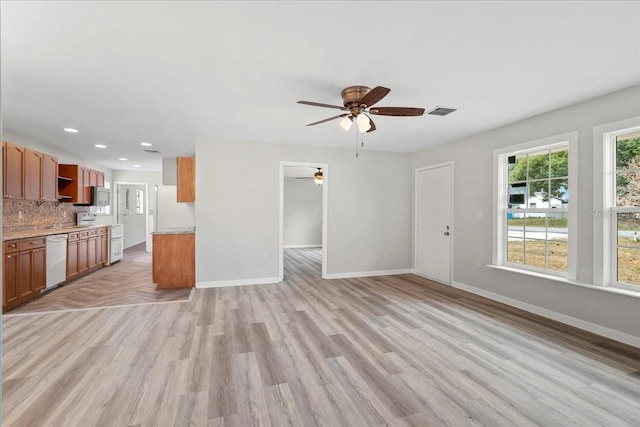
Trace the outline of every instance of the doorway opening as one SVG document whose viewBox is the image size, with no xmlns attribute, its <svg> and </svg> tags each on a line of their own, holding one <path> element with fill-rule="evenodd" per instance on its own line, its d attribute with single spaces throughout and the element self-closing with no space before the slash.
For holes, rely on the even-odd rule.
<svg viewBox="0 0 640 427">
<path fill-rule="evenodd" d="M 144 243 L 146 252 L 151 252 L 152 241 L 151 240 L 149 218 L 149 206 L 148 183 L 144 182 L 115 182 L 114 212 L 116 223 L 124 225 L 124 249 Z"/>
<path fill-rule="evenodd" d="M 283 281 L 285 277 L 285 252 L 288 265 L 301 267 L 293 270 L 303 271 L 305 275 L 319 276 L 323 278 L 327 277 L 327 233 L 328 164 L 311 162 L 291 162 L 281 161 L 280 169 L 279 250 L 279 280 Z M 319 170 L 322 174 L 322 184 L 317 183 L 318 179 L 314 180 L 314 176 Z M 287 276 L 294 273 L 292 269 L 288 269 Z"/>
</svg>

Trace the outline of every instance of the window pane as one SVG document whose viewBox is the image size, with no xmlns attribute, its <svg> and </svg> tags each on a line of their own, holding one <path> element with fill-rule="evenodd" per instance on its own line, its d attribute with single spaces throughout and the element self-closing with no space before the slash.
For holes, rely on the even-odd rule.
<svg viewBox="0 0 640 427">
<path fill-rule="evenodd" d="M 508 167 L 508 182 L 510 183 L 520 181 L 525 181 L 527 178 L 527 160 L 526 153 L 513 156 L 507 157 Z M 515 156 L 515 163 L 509 163 L 511 157 L 512 162 Z"/>
<path fill-rule="evenodd" d="M 549 178 L 549 150 L 544 150 L 546 151 L 531 153 L 528 157 L 528 179 L 531 180 Z"/>
<path fill-rule="evenodd" d="M 632 172 L 618 173 L 616 176 L 616 206 L 640 206 L 640 170 Z"/>
<path fill-rule="evenodd" d="M 545 262 L 546 254 L 546 240 L 525 240 L 525 265 L 540 268 L 545 268 L 546 260 Z"/>
<path fill-rule="evenodd" d="M 568 179 L 552 179 L 550 182 L 550 190 L 551 194 L 549 207 L 554 208 L 567 208 L 569 200 L 569 184 Z"/>
<path fill-rule="evenodd" d="M 568 213 L 554 213 L 547 215 L 548 227 L 548 239 L 568 239 Z"/>
<path fill-rule="evenodd" d="M 541 180 L 539 181 L 533 181 L 529 183 L 529 187 L 528 208 L 549 208 L 549 180 Z"/>
<path fill-rule="evenodd" d="M 518 213 L 507 213 L 507 225 L 508 229 L 507 233 L 508 239 L 517 238 L 521 239 L 524 238 L 524 214 Z"/>
<path fill-rule="evenodd" d="M 524 243 L 524 239 L 510 238 L 509 237 L 507 245 L 507 262 L 512 263 L 523 264 Z"/>
<path fill-rule="evenodd" d="M 509 185 L 508 194 L 508 199 L 507 203 L 509 208 L 525 208 L 527 205 L 527 188 L 526 183 L 516 183 Z"/>
<path fill-rule="evenodd" d="M 640 213 L 617 213 L 618 245 L 620 246 L 628 246 L 640 248 Z"/>
<path fill-rule="evenodd" d="M 627 283 L 640 285 L 640 249 L 618 248 L 618 266 L 617 277 L 618 281 Z"/>
<path fill-rule="evenodd" d="M 616 167 L 619 169 L 631 169 L 640 168 L 640 137 L 618 141 L 616 144 Z"/>
<path fill-rule="evenodd" d="M 566 272 L 568 265 L 568 243 L 566 239 L 555 239 L 555 238 L 548 241 L 548 269 L 555 271 Z"/>
<path fill-rule="evenodd" d="M 546 268 L 546 256 L 547 222 L 545 213 L 527 213 L 525 220 L 525 251 L 524 264 L 530 266 L 541 268 Z"/>
<path fill-rule="evenodd" d="M 551 164 L 551 177 L 568 177 L 568 155 L 569 157 L 568 149 L 566 146 L 553 149 L 550 156 Z"/>
</svg>

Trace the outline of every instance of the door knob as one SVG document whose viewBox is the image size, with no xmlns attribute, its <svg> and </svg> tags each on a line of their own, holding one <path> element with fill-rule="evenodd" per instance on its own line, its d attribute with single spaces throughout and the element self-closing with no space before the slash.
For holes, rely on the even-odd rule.
<svg viewBox="0 0 640 427">
<path fill-rule="evenodd" d="M 444 234 L 445 236 L 449 236 L 450 234 L 450 232 L 449 231 L 445 231 Z"/>
</svg>

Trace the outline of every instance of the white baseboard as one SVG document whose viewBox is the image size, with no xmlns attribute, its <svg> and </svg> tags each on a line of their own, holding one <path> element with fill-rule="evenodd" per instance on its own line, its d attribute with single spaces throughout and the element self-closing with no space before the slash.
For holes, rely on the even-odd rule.
<svg viewBox="0 0 640 427">
<path fill-rule="evenodd" d="M 284 249 L 303 248 L 321 248 L 322 246 L 322 244 L 320 243 L 318 244 L 312 244 L 292 245 L 283 245 Z"/>
<path fill-rule="evenodd" d="M 570 316 L 547 309 L 498 294 L 455 281 L 451 283 L 453 287 L 514 307 L 578 328 L 608 338 L 636 347 L 640 348 L 640 337 L 635 336 Z"/>
<path fill-rule="evenodd" d="M 362 277 L 381 276 L 390 275 L 409 274 L 414 271 L 411 269 L 398 269 L 394 270 L 385 270 L 377 271 L 359 272 L 341 273 L 327 274 L 327 279 L 357 278 Z"/>
<path fill-rule="evenodd" d="M 201 289 L 208 288 L 229 287 L 236 286 L 253 285 L 257 285 L 279 283 L 280 279 L 277 277 L 273 277 L 269 278 L 244 279 L 234 280 L 211 281 L 205 282 L 196 282 L 196 288 Z"/>
</svg>

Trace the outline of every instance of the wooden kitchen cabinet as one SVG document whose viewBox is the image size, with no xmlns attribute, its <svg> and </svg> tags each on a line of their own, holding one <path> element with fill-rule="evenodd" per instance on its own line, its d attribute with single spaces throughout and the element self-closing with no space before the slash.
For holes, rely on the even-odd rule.
<svg viewBox="0 0 640 427">
<path fill-rule="evenodd" d="M 189 288 L 195 285 L 195 233 L 175 234 L 160 234 L 153 234 L 153 257 L 152 270 L 153 282 L 157 284 L 157 289 L 180 288 Z"/>
<path fill-rule="evenodd" d="M 93 170 L 89 168 L 73 164 L 60 164 L 58 167 L 59 180 L 58 178 L 58 192 L 61 201 L 77 204 L 91 204 L 91 186 L 104 186 L 104 173 L 99 171 Z"/>
<path fill-rule="evenodd" d="M 78 233 L 69 233 L 68 237 L 67 256 L 67 268 L 66 279 L 71 280 L 75 278 L 79 274 L 78 267 Z"/>
<path fill-rule="evenodd" d="M 71 233 L 68 235 L 67 258 L 67 280 L 72 280 L 98 268 L 102 267 L 108 262 L 108 227 L 101 228 Z"/>
<path fill-rule="evenodd" d="M 58 166 L 57 159 L 58 158 L 25 148 L 24 200 L 37 201 L 57 201 L 58 173 Z"/>
<path fill-rule="evenodd" d="M 83 180 L 83 203 L 87 203 L 87 204 L 91 202 L 91 186 L 90 188 L 91 170 L 85 167 L 81 167 L 82 174 Z"/>
<path fill-rule="evenodd" d="M 77 257 L 78 270 L 78 274 L 83 274 L 89 271 L 88 251 L 88 237 L 81 232 L 78 242 Z"/>
<path fill-rule="evenodd" d="M 3 156 L 4 178 L 3 190 L 5 199 L 11 199 L 37 201 L 57 201 L 58 179 L 57 158 L 37 151 L 15 145 L 7 142 L 3 142 Z"/>
<path fill-rule="evenodd" d="M 96 256 L 98 239 L 97 234 L 97 230 L 88 230 L 87 247 L 87 264 L 89 269 L 95 268 L 98 263 Z"/>
<path fill-rule="evenodd" d="M 195 202 L 195 158 L 191 157 L 177 157 L 177 202 Z"/>
<path fill-rule="evenodd" d="M 97 178 L 96 185 L 99 187 L 104 187 L 105 180 L 105 176 L 103 172 L 97 171 Z"/>
<path fill-rule="evenodd" d="M 43 159 L 43 154 L 39 152 L 29 149 L 25 149 L 24 160 L 24 200 L 38 201 L 41 200 Z"/>
<path fill-rule="evenodd" d="M 102 228 L 97 230 L 96 249 L 96 258 L 97 264 L 105 265 L 108 261 L 108 228 Z"/>
<path fill-rule="evenodd" d="M 39 296 L 46 285 L 46 237 L 37 237 L 27 239 L 13 240 L 4 242 L 3 283 L 3 312 Z"/>
<path fill-rule="evenodd" d="M 3 313 L 7 306 L 18 305 L 14 302 L 18 299 L 18 291 L 20 278 L 20 274 L 18 244 L 18 240 L 5 242 L 4 248 L 3 265 Z M 13 245 L 13 250 L 10 249 L 11 245 Z"/>
<path fill-rule="evenodd" d="M 82 171 L 79 165 L 69 164 L 60 164 L 58 167 L 58 173 L 59 177 L 58 184 L 58 192 L 61 201 L 72 203 L 85 203 L 84 194 L 84 184 Z"/>
<path fill-rule="evenodd" d="M 25 148 L 3 141 L 3 198 L 10 199 L 20 200 L 24 199 L 24 176 L 25 154 Z"/>
<path fill-rule="evenodd" d="M 44 153 L 42 161 L 42 175 L 41 196 L 41 200 L 48 201 L 58 201 L 58 163 L 57 158 Z"/>
</svg>

